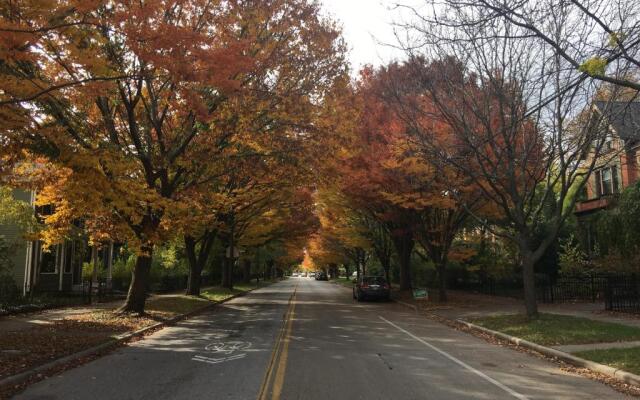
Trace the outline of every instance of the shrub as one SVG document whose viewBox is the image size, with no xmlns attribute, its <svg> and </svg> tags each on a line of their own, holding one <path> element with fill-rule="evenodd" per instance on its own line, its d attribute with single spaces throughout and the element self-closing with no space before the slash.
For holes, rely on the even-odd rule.
<svg viewBox="0 0 640 400">
<path fill-rule="evenodd" d="M 10 258 L 14 252 L 14 247 L 7 242 L 1 234 L 0 236 L 0 303 L 5 303 L 19 296 L 20 292 L 13 278 L 13 264 Z"/>
</svg>

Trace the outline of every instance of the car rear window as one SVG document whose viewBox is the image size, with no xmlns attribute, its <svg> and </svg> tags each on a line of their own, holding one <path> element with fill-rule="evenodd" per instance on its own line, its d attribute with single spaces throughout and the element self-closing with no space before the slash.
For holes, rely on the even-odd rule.
<svg viewBox="0 0 640 400">
<path fill-rule="evenodd" d="M 381 285 L 386 283 L 386 280 L 382 277 L 364 277 L 363 279 L 363 283 L 370 284 L 377 284 Z"/>
</svg>

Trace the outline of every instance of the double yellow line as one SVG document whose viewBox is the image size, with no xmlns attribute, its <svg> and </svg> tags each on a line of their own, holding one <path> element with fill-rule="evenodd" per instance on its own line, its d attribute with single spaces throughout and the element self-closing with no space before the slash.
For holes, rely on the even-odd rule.
<svg viewBox="0 0 640 400">
<path fill-rule="evenodd" d="M 291 338 L 292 326 L 295 313 L 295 299 L 297 291 L 297 283 L 293 292 L 289 299 L 287 311 L 284 316 L 283 321 L 283 325 L 275 343 L 264 379 L 258 396 L 258 400 L 279 400 L 282 392 L 288 356 L 289 343 Z"/>
</svg>

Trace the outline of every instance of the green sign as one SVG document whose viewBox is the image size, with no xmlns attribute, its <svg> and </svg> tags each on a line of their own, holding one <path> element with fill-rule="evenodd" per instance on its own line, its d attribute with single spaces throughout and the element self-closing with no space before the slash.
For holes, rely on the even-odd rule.
<svg viewBox="0 0 640 400">
<path fill-rule="evenodd" d="M 413 295 L 414 299 L 426 299 L 428 298 L 428 294 L 427 289 L 423 288 L 414 288 L 413 291 Z"/>
</svg>

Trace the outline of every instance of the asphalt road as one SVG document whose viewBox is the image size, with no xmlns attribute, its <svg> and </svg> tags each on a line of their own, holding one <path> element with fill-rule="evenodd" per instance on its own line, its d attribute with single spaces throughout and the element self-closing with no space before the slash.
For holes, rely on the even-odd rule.
<svg viewBox="0 0 640 400">
<path fill-rule="evenodd" d="M 229 302 L 197 317 L 160 331 L 146 339 L 120 349 L 104 357 L 32 386 L 15 399 L 119 399 L 376 399 L 617 399 L 626 397 L 600 383 L 561 371 L 555 365 L 528 355 L 500 347 L 418 316 L 414 312 L 394 303 L 358 303 L 352 300 L 350 290 L 327 282 L 320 282 L 307 278 L 292 278 Z"/>
</svg>

